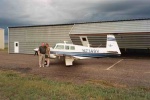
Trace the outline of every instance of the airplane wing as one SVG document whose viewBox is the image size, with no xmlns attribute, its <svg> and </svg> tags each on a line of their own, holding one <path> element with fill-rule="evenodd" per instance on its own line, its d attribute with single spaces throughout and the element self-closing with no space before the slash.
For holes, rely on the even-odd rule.
<svg viewBox="0 0 150 100">
<path fill-rule="evenodd" d="M 76 58 L 72 56 L 63 54 L 50 54 L 50 58 L 64 59 L 65 61 L 66 66 L 74 65 L 73 64 L 73 62 Z"/>
<path fill-rule="evenodd" d="M 50 54 L 50 58 L 53 59 L 55 59 L 57 56 L 54 54 Z"/>
<path fill-rule="evenodd" d="M 66 55 L 65 58 L 66 67 L 67 66 L 73 65 L 73 61 L 76 59 L 90 59 L 90 57 L 86 57 L 74 56 L 70 56 Z"/>
<path fill-rule="evenodd" d="M 76 59 L 90 59 L 90 57 L 86 57 L 76 56 L 72 56 Z"/>
<path fill-rule="evenodd" d="M 34 51 L 38 51 L 39 48 L 35 48 Z"/>
<path fill-rule="evenodd" d="M 72 56 L 63 54 L 54 54 L 52 55 L 56 57 L 54 58 L 60 59 L 64 59 L 65 61 L 66 66 L 74 65 L 73 64 L 73 62 L 76 58 Z"/>
<path fill-rule="evenodd" d="M 66 66 L 70 66 L 73 65 L 73 61 L 77 59 L 89 59 L 91 57 L 84 57 L 78 56 L 74 56 L 62 54 L 55 54 L 55 58 L 62 59 L 66 60 L 65 61 Z"/>
</svg>

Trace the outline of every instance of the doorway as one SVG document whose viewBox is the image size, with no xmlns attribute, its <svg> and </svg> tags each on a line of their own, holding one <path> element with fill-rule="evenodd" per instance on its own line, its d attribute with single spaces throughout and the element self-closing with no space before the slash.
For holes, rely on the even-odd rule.
<svg viewBox="0 0 150 100">
<path fill-rule="evenodd" d="M 89 42 L 87 36 L 80 36 L 80 39 L 83 46 L 87 46 L 88 47 L 89 46 Z"/>
<path fill-rule="evenodd" d="M 19 43 L 20 42 L 16 41 L 14 43 L 14 53 L 19 53 Z"/>
</svg>

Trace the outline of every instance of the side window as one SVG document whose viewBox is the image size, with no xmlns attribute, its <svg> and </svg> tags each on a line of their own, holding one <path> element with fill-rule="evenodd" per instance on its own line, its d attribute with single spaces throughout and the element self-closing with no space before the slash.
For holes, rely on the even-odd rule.
<svg viewBox="0 0 150 100">
<path fill-rule="evenodd" d="M 57 45 L 56 49 L 64 49 L 64 45 Z"/>
<path fill-rule="evenodd" d="M 18 47 L 18 43 L 16 43 L 16 47 Z"/>
<path fill-rule="evenodd" d="M 68 50 L 69 50 L 69 46 L 65 46 L 65 49 Z"/>
<path fill-rule="evenodd" d="M 70 50 L 75 50 L 75 46 L 70 46 Z"/>
<path fill-rule="evenodd" d="M 83 41 L 87 41 L 86 38 L 82 38 Z"/>
</svg>

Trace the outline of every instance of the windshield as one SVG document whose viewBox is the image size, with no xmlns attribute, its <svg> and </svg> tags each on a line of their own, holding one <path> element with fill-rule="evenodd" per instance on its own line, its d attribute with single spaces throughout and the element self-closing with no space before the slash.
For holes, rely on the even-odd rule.
<svg viewBox="0 0 150 100">
<path fill-rule="evenodd" d="M 64 49 L 64 45 L 58 45 L 54 48 L 57 49 Z"/>
</svg>

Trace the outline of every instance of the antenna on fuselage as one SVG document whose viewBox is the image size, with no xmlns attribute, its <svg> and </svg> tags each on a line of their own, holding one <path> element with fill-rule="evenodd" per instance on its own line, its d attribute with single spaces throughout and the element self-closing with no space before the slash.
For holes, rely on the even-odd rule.
<svg viewBox="0 0 150 100">
<path fill-rule="evenodd" d="M 88 47 L 92 46 L 90 45 L 92 44 L 88 44 Z"/>
<path fill-rule="evenodd" d="M 69 41 L 64 41 L 64 45 L 65 44 Z"/>
</svg>

